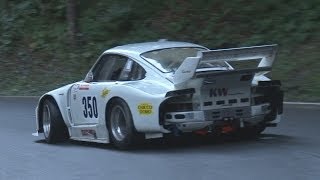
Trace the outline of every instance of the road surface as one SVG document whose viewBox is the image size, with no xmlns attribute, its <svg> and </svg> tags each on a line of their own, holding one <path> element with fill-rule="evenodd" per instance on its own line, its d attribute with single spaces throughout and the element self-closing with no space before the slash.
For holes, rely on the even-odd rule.
<svg viewBox="0 0 320 180">
<path fill-rule="evenodd" d="M 272 179 L 291 180 L 314 180 L 320 178 L 320 106 L 285 106 L 283 120 L 278 127 L 267 129 L 259 138 L 250 140 L 246 139 L 237 140 L 233 139 L 209 140 L 194 139 L 177 143 L 162 143 L 158 141 L 148 142 L 144 145 L 132 151 L 118 151 L 111 145 L 70 141 L 61 144 L 51 145 L 45 143 L 42 136 L 36 137 L 30 135 L 35 131 L 34 110 L 37 100 L 25 98 L 0 98 L 0 140 L 1 144 L 0 153 L 0 180 L 31 179 L 59 180 L 68 179 L 120 179 L 141 180 L 148 179 L 203 180 L 207 179 L 268 180 Z"/>
</svg>

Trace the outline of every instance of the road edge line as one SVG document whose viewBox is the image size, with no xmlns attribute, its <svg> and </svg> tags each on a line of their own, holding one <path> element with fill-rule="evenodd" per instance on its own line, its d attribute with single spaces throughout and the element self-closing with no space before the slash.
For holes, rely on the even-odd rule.
<svg viewBox="0 0 320 180">
<path fill-rule="evenodd" d="M 38 99 L 41 97 L 39 96 L 0 96 L 0 99 L 14 99 L 12 98 L 21 99 Z"/>
<path fill-rule="evenodd" d="M 307 105 L 320 106 L 320 103 L 312 102 L 284 102 L 285 105 Z"/>
</svg>

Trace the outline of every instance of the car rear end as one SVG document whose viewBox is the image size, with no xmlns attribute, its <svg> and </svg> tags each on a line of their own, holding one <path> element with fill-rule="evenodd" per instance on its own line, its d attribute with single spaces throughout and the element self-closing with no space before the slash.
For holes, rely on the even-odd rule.
<svg viewBox="0 0 320 180">
<path fill-rule="evenodd" d="M 176 71 L 172 79 L 176 90 L 171 91 L 166 94 L 167 99 L 160 105 L 160 124 L 173 133 L 200 131 L 219 133 L 228 133 L 242 128 L 276 126 L 280 119 L 282 112 L 283 93 L 280 81 L 272 81 L 264 75 L 271 71 L 271 67 L 276 53 L 276 45 L 267 46 L 251 47 L 200 52 L 197 57 L 193 57 L 187 58 Z M 244 64 L 253 60 L 258 60 L 258 66 L 253 68 L 236 68 L 230 65 L 234 61 Z"/>
</svg>

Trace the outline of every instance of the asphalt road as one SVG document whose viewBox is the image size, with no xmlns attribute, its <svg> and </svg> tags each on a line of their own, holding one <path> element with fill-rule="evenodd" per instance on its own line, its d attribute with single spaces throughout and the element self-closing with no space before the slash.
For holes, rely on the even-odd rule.
<svg viewBox="0 0 320 180">
<path fill-rule="evenodd" d="M 188 142 L 184 139 L 182 143 L 162 143 L 158 141 L 152 141 L 132 151 L 119 151 L 108 145 L 70 141 L 61 144 L 51 145 L 44 143 L 41 136 L 36 138 L 30 135 L 34 131 L 35 123 L 34 109 L 36 105 L 36 100 L 21 98 L 0 98 L 0 180 L 25 179 L 43 179 L 48 180 L 53 179 L 57 180 L 72 179 L 135 179 L 139 180 L 148 179 L 190 179 L 194 180 L 207 179 L 267 180 L 271 179 L 292 180 L 315 180 L 320 178 L 320 107 L 312 106 L 308 107 L 300 106 L 286 106 L 282 123 L 277 127 L 267 129 L 258 139 L 242 139 L 238 140 L 225 138 L 218 140 L 209 140 L 193 139 Z"/>
</svg>

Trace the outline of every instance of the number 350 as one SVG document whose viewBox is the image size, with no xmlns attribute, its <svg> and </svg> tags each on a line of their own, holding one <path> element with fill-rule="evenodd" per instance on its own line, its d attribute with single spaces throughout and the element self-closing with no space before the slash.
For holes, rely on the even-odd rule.
<svg viewBox="0 0 320 180">
<path fill-rule="evenodd" d="M 88 97 L 83 97 L 82 100 L 83 108 L 84 106 L 83 114 L 85 118 L 91 118 L 95 117 L 96 118 L 98 117 L 97 104 L 96 97 L 86 96 Z"/>
</svg>

